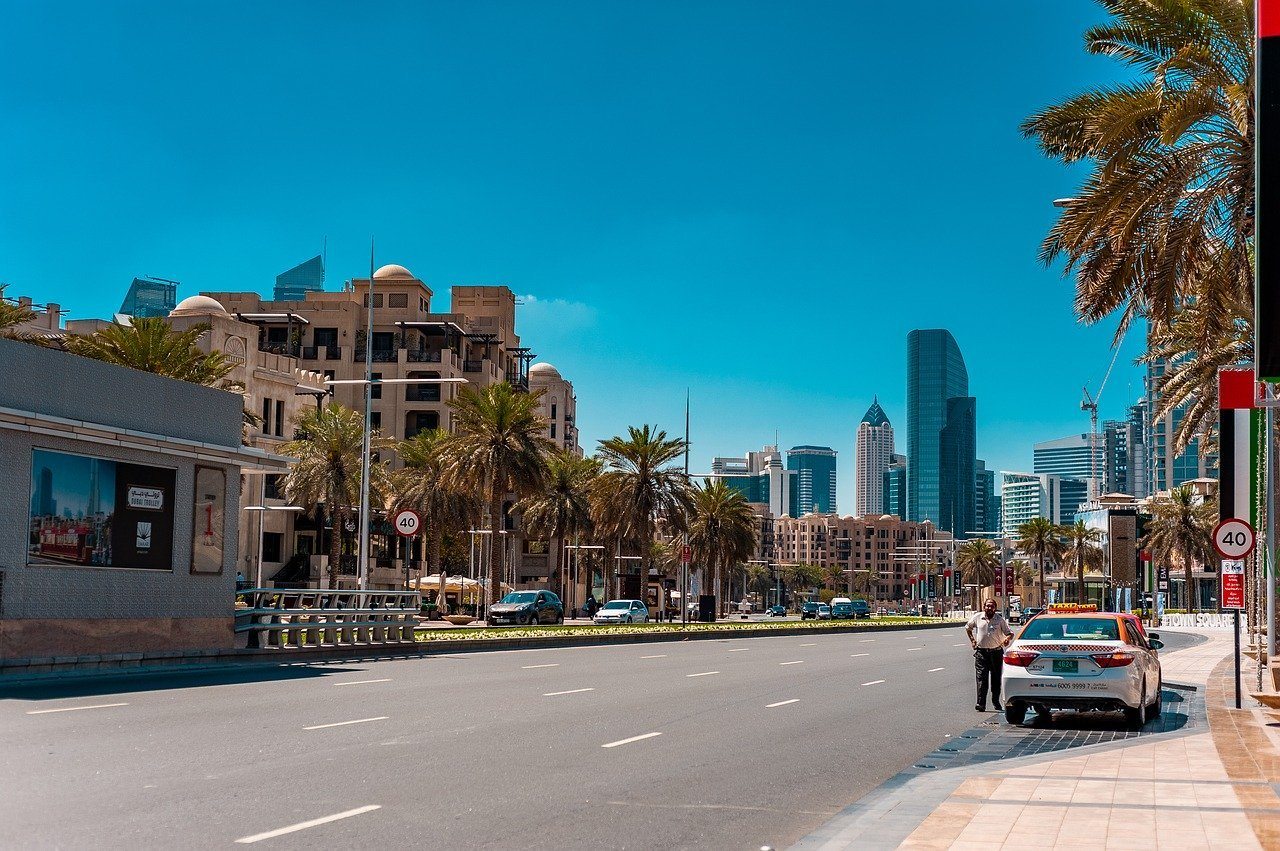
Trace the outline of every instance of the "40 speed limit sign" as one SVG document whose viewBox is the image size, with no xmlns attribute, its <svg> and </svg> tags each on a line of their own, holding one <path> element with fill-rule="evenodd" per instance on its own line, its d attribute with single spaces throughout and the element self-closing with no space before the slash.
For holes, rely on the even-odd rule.
<svg viewBox="0 0 1280 851">
<path fill-rule="evenodd" d="M 402 509 L 394 515 L 393 523 L 397 534 L 406 537 L 411 537 L 419 533 L 422 524 L 420 516 L 414 511 L 410 509 Z"/>
<path fill-rule="evenodd" d="M 1234 560 L 1241 559 L 1252 553 L 1256 545 L 1256 534 L 1252 526 L 1244 520 L 1237 518 L 1231 518 L 1219 522 L 1213 531 L 1213 542 L 1214 546 L 1223 558 Z"/>
</svg>

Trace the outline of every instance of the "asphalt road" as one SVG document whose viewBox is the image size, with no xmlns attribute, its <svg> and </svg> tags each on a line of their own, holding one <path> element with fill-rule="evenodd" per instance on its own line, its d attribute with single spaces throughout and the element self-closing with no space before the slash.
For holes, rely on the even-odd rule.
<svg viewBox="0 0 1280 851">
<path fill-rule="evenodd" d="M 946 739 L 984 718 L 972 709 L 972 656 L 961 628 L 900 632 L 751 638 L 483 653 L 359 664 L 201 674 L 166 680 L 151 676 L 14 693 L 0 703 L 0 847 L 225 847 L 237 842 L 273 847 L 350 844 L 445 848 L 753 848 L 788 845 Z"/>
</svg>

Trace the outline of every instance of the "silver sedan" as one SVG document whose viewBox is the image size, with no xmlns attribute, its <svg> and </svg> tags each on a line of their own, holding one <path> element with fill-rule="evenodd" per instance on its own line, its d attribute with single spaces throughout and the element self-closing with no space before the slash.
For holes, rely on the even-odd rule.
<svg viewBox="0 0 1280 851">
<path fill-rule="evenodd" d="M 647 605 L 642 600 L 614 600 L 606 603 L 601 609 L 597 611 L 593 619 L 595 624 L 626 624 L 647 622 L 649 618 Z"/>
</svg>

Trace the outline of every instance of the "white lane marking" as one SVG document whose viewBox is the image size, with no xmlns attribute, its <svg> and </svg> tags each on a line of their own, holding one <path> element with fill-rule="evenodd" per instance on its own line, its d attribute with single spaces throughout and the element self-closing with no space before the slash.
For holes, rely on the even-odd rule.
<svg viewBox="0 0 1280 851">
<path fill-rule="evenodd" d="M 658 654 L 656 655 L 649 655 L 638 657 L 644 659 L 665 658 L 667 654 Z"/>
<path fill-rule="evenodd" d="M 733 648 L 728 650 L 727 652 L 738 652 L 753 649 L 748 647 L 743 647 L 741 648 Z"/>
<path fill-rule="evenodd" d="M 662 732 L 652 732 L 616 741 L 602 745 L 603 748 L 611 748 L 630 743 L 662 735 Z"/>
<path fill-rule="evenodd" d="M 341 722 L 304 727 L 303 729 L 308 731 L 356 724 L 382 720 L 388 720 L 388 716 L 374 717 Z"/>
<path fill-rule="evenodd" d="M 707 672 L 696 673 L 687 675 L 685 676 L 690 678 L 694 677 L 699 677 L 711 675 L 715 675 L 721 673 L 718 671 L 709 671 Z"/>
<path fill-rule="evenodd" d="M 26 714 L 31 715 L 55 713 L 82 710 L 106 708 L 125 706 L 130 704 L 121 702 L 123 703 L 115 703 L 58 708 L 28 711 Z"/>
<path fill-rule="evenodd" d="M 945 670 L 945 667 L 939 667 L 937 668 L 929 669 L 929 673 L 941 671 Z"/>
<path fill-rule="evenodd" d="M 390 678 L 383 678 L 379 679 L 374 679 L 358 681 L 351 681 L 334 683 L 335 686 L 347 686 L 361 684 L 366 684 L 386 682 L 392 681 Z"/>
<path fill-rule="evenodd" d="M 851 654 L 851 658 L 862 657 L 869 656 L 869 653 L 860 653 L 856 654 Z"/>
<path fill-rule="evenodd" d="M 799 699 L 790 699 L 767 705 L 765 708 L 774 708 L 794 703 L 799 702 Z"/>
<path fill-rule="evenodd" d="M 804 660 L 797 660 L 795 661 L 791 661 L 787 662 L 779 663 L 780 666 L 792 665 L 797 664 L 802 664 Z"/>
<path fill-rule="evenodd" d="M 859 643 L 871 643 L 877 641 L 874 639 L 863 639 L 859 641 L 861 642 Z"/>
<path fill-rule="evenodd" d="M 535 669 L 544 668 L 555 667 L 559 666 L 559 663 L 550 663 L 546 664 L 542 664 L 534 665 L 522 666 L 522 669 Z"/>
<path fill-rule="evenodd" d="M 571 690 L 548 693 L 544 693 L 543 696 L 555 696 L 578 693 L 594 691 L 595 689 L 591 687 L 586 688 L 582 688 Z"/>
<path fill-rule="evenodd" d="M 915 647 L 911 648 L 907 648 L 907 652 L 916 651 L 924 649 L 923 647 Z"/>
<path fill-rule="evenodd" d="M 965 643 L 958 643 L 951 646 L 956 647 L 960 647 L 965 646 Z"/>
<path fill-rule="evenodd" d="M 801 647 L 809 647 L 816 646 L 816 643 L 807 643 L 799 645 Z"/>
<path fill-rule="evenodd" d="M 881 679 L 882 680 L 877 680 L 863 683 L 860 685 L 864 686 L 868 686 L 872 685 L 879 684 L 886 682 L 885 680 Z"/>
<path fill-rule="evenodd" d="M 367 805 L 361 807 L 270 831 L 245 837 L 235 840 L 236 844 L 249 844 L 314 827 L 380 809 L 380 805 Z"/>
</svg>

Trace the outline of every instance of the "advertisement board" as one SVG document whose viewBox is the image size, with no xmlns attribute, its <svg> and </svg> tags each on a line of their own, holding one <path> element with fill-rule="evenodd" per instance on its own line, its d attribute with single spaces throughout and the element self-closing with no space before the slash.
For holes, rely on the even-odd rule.
<svg viewBox="0 0 1280 851">
<path fill-rule="evenodd" d="M 172 570 L 175 470 L 43 449 L 34 449 L 32 455 L 29 521 L 29 563 L 160 570 Z"/>
<path fill-rule="evenodd" d="M 220 574 L 223 569 L 226 475 L 223 469 L 197 465 L 193 500 L 192 553 L 191 573 L 196 574 Z"/>
</svg>

